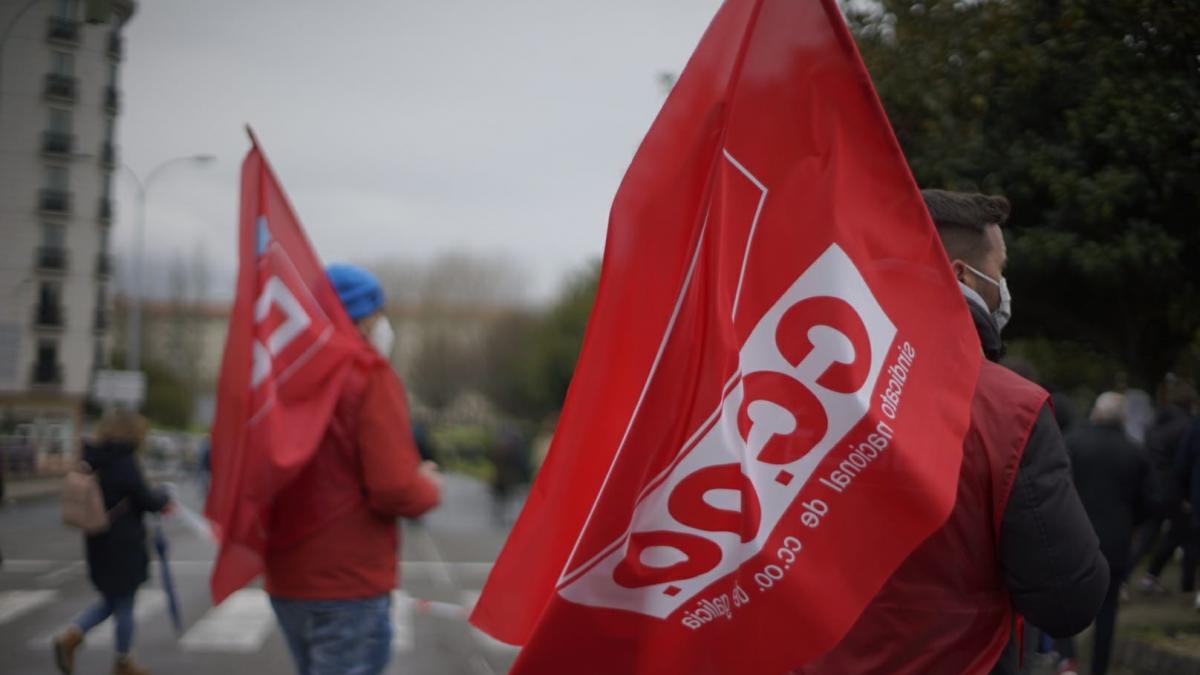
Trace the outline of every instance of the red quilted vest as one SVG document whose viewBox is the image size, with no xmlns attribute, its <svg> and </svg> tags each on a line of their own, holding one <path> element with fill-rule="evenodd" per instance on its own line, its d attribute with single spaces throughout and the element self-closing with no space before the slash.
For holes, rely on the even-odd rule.
<svg viewBox="0 0 1200 675">
<path fill-rule="evenodd" d="M 1009 640 L 1014 614 L 999 563 L 1001 522 L 1029 434 L 1049 395 L 1044 390 L 1002 367 L 986 361 L 982 366 L 972 405 L 971 422 L 965 441 L 956 502 L 948 520 L 899 567 L 839 645 L 823 657 L 793 672 L 799 675 L 855 675 L 873 673 L 892 675 L 984 675 L 994 667 Z"/>
</svg>

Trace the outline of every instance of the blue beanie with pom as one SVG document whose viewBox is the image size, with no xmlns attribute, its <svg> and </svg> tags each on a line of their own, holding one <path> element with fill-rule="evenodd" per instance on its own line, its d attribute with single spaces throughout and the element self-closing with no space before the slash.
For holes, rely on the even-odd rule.
<svg viewBox="0 0 1200 675">
<path fill-rule="evenodd" d="M 357 321 L 381 309 L 384 304 L 384 295 L 380 283 L 370 272 L 360 267 L 347 264 L 332 264 L 326 268 L 327 275 L 341 302 L 352 320 Z"/>
</svg>

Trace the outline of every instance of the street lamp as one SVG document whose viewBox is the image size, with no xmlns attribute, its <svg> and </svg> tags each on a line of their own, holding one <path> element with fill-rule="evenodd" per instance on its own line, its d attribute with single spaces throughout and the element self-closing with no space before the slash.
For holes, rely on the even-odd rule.
<svg viewBox="0 0 1200 675">
<path fill-rule="evenodd" d="M 182 163 L 204 164 L 216 160 L 212 154 L 198 154 L 174 158 L 163 162 L 151 170 L 144 181 L 126 164 L 121 165 L 132 176 L 137 185 L 137 207 L 135 239 L 134 276 L 127 319 L 127 340 L 126 369 L 134 371 L 140 370 L 142 315 L 142 284 L 144 251 L 145 210 L 148 190 L 154 179 L 169 167 Z"/>
</svg>

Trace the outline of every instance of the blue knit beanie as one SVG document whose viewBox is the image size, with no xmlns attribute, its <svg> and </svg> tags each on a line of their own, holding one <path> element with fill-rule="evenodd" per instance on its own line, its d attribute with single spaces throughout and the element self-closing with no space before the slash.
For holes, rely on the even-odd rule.
<svg viewBox="0 0 1200 675">
<path fill-rule="evenodd" d="M 341 302 L 352 320 L 357 321 L 381 309 L 384 304 L 384 295 L 380 283 L 370 272 L 360 267 L 347 264 L 332 264 L 326 268 L 327 275 Z"/>
</svg>

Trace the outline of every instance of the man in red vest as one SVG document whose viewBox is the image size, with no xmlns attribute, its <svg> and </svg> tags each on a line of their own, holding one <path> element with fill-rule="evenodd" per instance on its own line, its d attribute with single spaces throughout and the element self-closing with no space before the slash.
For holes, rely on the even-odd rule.
<svg viewBox="0 0 1200 675">
<path fill-rule="evenodd" d="M 391 592 L 396 585 L 399 541 L 396 518 L 419 516 L 438 504 L 441 482 L 433 462 L 421 462 L 410 427 L 407 401 L 399 380 L 386 361 L 394 343 L 391 326 L 383 315 L 384 297 L 379 282 L 363 269 L 347 265 L 331 265 L 327 273 L 340 300 L 362 335 L 384 358 L 356 366 L 344 384 L 329 425 L 314 458 L 295 481 L 281 492 L 272 509 L 264 583 L 300 675 L 379 675 L 390 660 L 392 633 L 390 617 Z"/>
<path fill-rule="evenodd" d="M 1001 229 L 1010 211 L 1004 197 L 926 190 L 922 194 L 970 310 L 985 355 L 972 405 L 971 424 L 966 437 L 955 506 L 946 523 L 918 548 L 891 577 L 840 644 L 822 658 L 794 672 L 805 675 L 822 673 L 910 675 L 980 675 L 1018 672 L 1017 642 L 1010 642 L 1019 615 L 1056 638 L 1072 635 L 1089 626 L 1105 598 L 1110 574 L 1095 533 L 1073 485 L 1065 446 L 1043 389 L 994 363 L 1004 353 L 1000 332 L 1011 315 L 1011 302 L 1003 272 L 1008 256 Z"/>
</svg>

